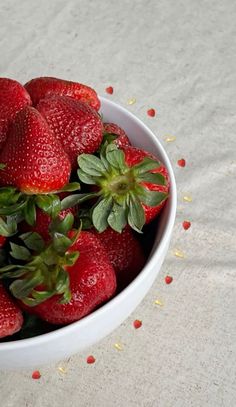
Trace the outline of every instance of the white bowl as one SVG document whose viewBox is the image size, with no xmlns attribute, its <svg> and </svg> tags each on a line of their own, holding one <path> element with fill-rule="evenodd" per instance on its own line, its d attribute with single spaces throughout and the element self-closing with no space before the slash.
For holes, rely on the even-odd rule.
<svg viewBox="0 0 236 407">
<path fill-rule="evenodd" d="M 79 321 L 49 333 L 32 338 L 4 343 L 0 343 L 0 369 L 32 368 L 58 361 L 68 357 L 94 344 L 103 338 L 119 326 L 139 304 L 150 288 L 158 274 L 168 249 L 175 218 L 176 210 L 176 186 L 173 171 L 167 155 L 162 146 L 150 129 L 131 113 L 122 107 L 104 98 L 101 98 L 102 105 L 101 110 L 104 121 L 113 122 L 121 126 L 127 133 L 133 145 L 146 149 L 156 155 L 164 163 L 168 170 L 170 177 L 171 187 L 169 200 L 160 216 L 160 220 L 153 247 L 147 263 L 141 272 L 130 285 L 110 301 Z"/>
</svg>

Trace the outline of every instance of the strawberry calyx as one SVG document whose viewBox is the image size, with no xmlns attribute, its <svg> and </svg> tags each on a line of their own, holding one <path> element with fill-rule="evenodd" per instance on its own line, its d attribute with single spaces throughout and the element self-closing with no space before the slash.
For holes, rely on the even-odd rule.
<svg viewBox="0 0 236 407">
<path fill-rule="evenodd" d="M 68 251 L 75 241 L 80 233 L 80 229 L 74 233 L 69 235 L 68 234 L 71 229 L 74 222 L 74 218 L 72 214 L 68 214 L 63 220 L 55 219 L 50 226 L 50 231 L 52 239 L 48 246 L 37 232 L 28 232 L 18 236 L 22 243 L 18 244 L 10 242 L 10 264 L 0 268 L 0 278 L 6 278 L 15 280 L 10 284 L 9 288 L 13 296 L 29 306 L 35 306 L 55 295 L 61 295 L 59 302 L 64 303 L 69 302 L 71 298 L 69 273 L 67 272 L 66 267 L 74 265 L 79 256 L 79 251 Z M 17 261 L 17 265 L 12 263 Z"/>
<path fill-rule="evenodd" d="M 81 154 L 78 158 L 79 168 L 77 172 L 80 181 L 86 184 L 98 186 L 98 192 L 94 193 L 84 194 L 84 200 L 89 199 L 89 195 L 98 198 L 97 203 L 93 206 L 92 217 L 93 224 L 98 231 L 102 232 L 109 226 L 120 234 L 127 223 L 137 232 L 141 232 L 142 228 L 145 223 L 145 214 L 142 204 L 154 207 L 158 205 L 167 198 L 168 194 L 163 192 L 151 191 L 145 187 L 145 183 L 150 183 L 158 185 L 166 185 L 166 179 L 162 174 L 150 172 L 160 167 L 160 163 L 156 160 L 146 156 L 141 162 L 131 167 L 126 164 L 124 151 L 120 150 L 114 143 L 109 143 L 104 145 L 100 152 L 100 158 L 90 154 Z"/>
</svg>

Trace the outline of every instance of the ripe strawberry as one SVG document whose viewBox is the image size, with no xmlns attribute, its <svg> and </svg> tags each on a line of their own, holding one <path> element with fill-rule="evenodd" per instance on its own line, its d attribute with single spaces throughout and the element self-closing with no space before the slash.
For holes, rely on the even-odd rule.
<svg viewBox="0 0 236 407">
<path fill-rule="evenodd" d="M 105 248 L 107 253 L 116 273 L 118 287 L 123 288 L 129 284 L 139 273 L 142 269 L 145 263 L 145 257 L 140 243 L 129 226 L 126 226 L 121 233 L 119 233 L 108 227 L 103 233 L 99 233 L 95 230 L 91 230 L 99 239 Z"/>
<path fill-rule="evenodd" d="M 104 123 L 103 126 L 104 136 L 108 138 L 109 140 L 109 136 L 115 136 L 114 139 L 115 144 L 119 147 L 125 146 L 131 144 L 128 137 L 123 129 L 117 125 L 113 123 Z"/>
<path fill-rule="evenodd" d="M 13 301 L 12 299 L 2 284 L 0 284 L 0 338 L 1 338 L 12 335 L 20 330 L 22 326 L 23 322 L 23 318 L 22 313 L 20 309 Z"/>
<path fill-rule="evenodd" d="M 6 237 L 5 236 L 1 236 L 0 234 L 0 247 L 1 249 L 4 245 L 6 241 Z"/>
<path fill-rule="evenodd" d="M 70 175 L 71 166 L 67 155 L 49 128 L 45 120 L 36 109 L 27 106 L 18 113 L 11 127 L 8 137 L 8 142 L 4 147 L 0 154 L 0 162 L 6 165 L 0 174 L 0 184 L 4 186 L 9 185 L 15 186 L 23 192 L 30 194 L 52 192 L 58 190 L 68 183 Z"/>
<path fill-rule="evenodd" d="M 0 78 L 0 150 L 5 142 L 10 125 L 16 115 L 23 107 L 27 105 L 31 105 L 31 100 L 29 94 L 21 84 L 11 79 L 4 78 Z"/>
<path fill-rule="evenodd" d="M 65 96 L 52 95 L 40 101 L 37 108 L 42 115 L 46 120 L 49 126 L 54 133 L 56 137 L 61 143 L 70 160 L 72 167 L 77 169 L 77 156 L 82 153 L 92 153 L 97 150 L 102 141 L 102 123 L 100 117 L 94 109 L 88 105 L 76 100 L 74 100 Z"/>
<path fill-rule="evenodd" d="M 79 256 L 74 265 L 65 267 L 69 275 L 70 280 L 71 300 L 67 303 L 59 303 L 61 296 L 55 295 L 28 310 L 31 312 L 37 314 L 40 318 L 53 324 L 67 324 L 80 319 L 89 313 L 98 306 L 110 298 L 114 293 L 116 289 L 116 279 L 114 270 L 109 260 L 107 253 L 97 237 L 90 232 L 82 231 L 72 246 L 68 250 L 69 254 L 79 250 Z"/>
<path fill-rule="evenodd" d="M 100 102 L 96 93 L 95 90 L 83 84 L 78 83 L 60 79 L 52 77 L 39 77 L 32 80 L 25 84 L 25 87 L 31 96 L 34 106 L 36 106 L 39 101 L 49 95 L 56 94 L 62 96 L 68 96 L 74 99 L 88 104 L 96 110 L 98 111 L 100 107 Z"/>
<path fill-rule="evenodd" d="M 99 188 L 97 194 L 98 200 L 93 209 L 92 216 L 92 220 L 95 227 L 99 232 L 103 232 L 109 226 L 118 232 L 121 232 L 127 223 L 135 230 L 140 232 L 144 224 L 149 222 L 154 219 L 163 207 L 168 196 L 169 186 L 169 178 L 166 168 L 159 162 L 157 158 L 145 151 L 131 146 L 125 146 L 119 149 L 112 143 L 100 150 L 100 158 L 91 155 L 85 154 L 80 155 L 78 159 L 79 166 L 78 175 L 82 182 L 93 185 L 95 191 L 95 186 Z"/>
</svg>

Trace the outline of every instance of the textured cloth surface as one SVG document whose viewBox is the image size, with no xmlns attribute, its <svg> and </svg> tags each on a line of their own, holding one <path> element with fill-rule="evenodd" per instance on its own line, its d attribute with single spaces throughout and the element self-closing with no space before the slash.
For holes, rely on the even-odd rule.
<svg viewBox="0 0 236 407">
<path fill-rule="evenodd" d="M 95 87 L 99 94 L 105 95 L 105 87 L 114 86 L 114 94 L 108 97 L 126 107 L 146 123 L 163 143 L 175 169 L 178 189 L 178 211 L 171 246 L 161 271 L 148 295 L 127 321 L 108 337 L 82 354 L 72 357 L 70 361 L 41 369 L 42 378 L 36 382 L 32 380 L 30 371 L 0 372 L 0 407 L 73 407 L 77 406 L 116 407 L 233 407 L 236 403 L 236 373 L 235 369 L 236 349 L 236 211 L 235 207 L 236 195 L 236 100 L 235 39 L 236 3 L 232 0 L 217 1 L 203 0 L 170 1 L 158 0 L 91 1 L 86 0 L 52 1 L 9 0 L 0 2 L 0 75 L 15 78 L 23 83 L 36 76 L 56 76 L 86 83 Z M 131 322 L 137 318 L 143 320 L 143 326 L 135 331 Z M 92 353 L 96 358 L 96 364 L 86 365 L 86 356 Z M 176 258 L 172 252 L 177 248 L 185 253 L 185 259 Z M 186 232 L 181 225 L 186 218 L 192 222 L 192 227 Z M 155 118 L 148 117 L 146 111 L 153 106 L 157 113 Z M 186 168 L 179 168 L 176 161 L 185 157 Z M 173 276 L 172 284 L 166 285 L 163 278 L 167 275 Z M 166 135 L 176 136 L 175 142 L 165 143 Z M 123 343 L 123 352 L 113 348 L 116 342 Z M 136 97 L 136 103 L 130 106 L 126 103 L 130 97 Z M 192 196 L 192 202 L 183 202 L 184 195 Z M 162 300 L 163 306 L 154 305 L 155 299 Z M 57 369 L 59 365 L 67 369 L 64 374 Z"/>
</svg>

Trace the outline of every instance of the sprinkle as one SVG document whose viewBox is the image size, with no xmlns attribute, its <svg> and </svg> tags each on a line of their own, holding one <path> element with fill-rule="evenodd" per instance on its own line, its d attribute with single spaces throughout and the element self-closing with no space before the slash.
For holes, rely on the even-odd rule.
<svg viewBox="0 0 236 407">
<path fill-rule="evenodd" d="M 185 254 L 180 250 L 179 249 L 175 249 L 174 254 L 175 256 L 181 258 L 185 258 Z"/>
<path fill-rule="evenodd" d="M 186 162 L 185 159 L 181 158 L 183 159 L 179 159 L 177 162 L 180 167 L 185 167 L 186 166 Z"/>
<path fill-rule="evenodd" d="M 156 305 L 158 305 L 162 307 L 164 305 L 163 302 L 157 299 L 154 301 L 155 306 Z"/>
<path fill-rule="evenodd" d="M 191 226 L 191 222 L 189 221 L 183 221 L 182 225 L 185 230 L 188 230 Z"/>
<path fill-rule="evenodd" d="M 107 87 L 105 90 L 107 91 L 105 92 L 109 94 L 113 94 L 113 92 L 114 90 L 112 86 Z"/>
<path fill-rule="evenodd" d="M 129 99 L 128 99 L 127 103 L 128 105 L 132 105 L 136 103 L 136 99 L 134 97 Z"/>
<path fill-rule="evenodd" d="M 114 345 L 115 349 L 117 349 L 119 351 L 123 351 L 123 346 L 119 343 L 115 343 Z"/>
<path fill-rule="evenodd" d="M 167 284 L 171 284 L 173 280 L 173 277 L 167 275 L 165 278 L 166 285 Z"/>
<path fill-rule="evenodd" d="M 133 325 L 135 329 L 139 329 L 142 325 L 142 321 L 141 320 L 137 320 L 137 319 L 133 321 Z"/>
<path fill-rule="evenodd" d="M 147 115 L 151 117 L 154 117 L 156 114 L 155 109 L 151 108 L 152 109 L 147 110 Z"/>
<path fill-rule="evenodd" d="M 40 379 L 41 375 L 41 373 L 37 370 L 33 372 L 32 375 L 32 379 L 36 380 Z"/>
<path fill-rule="evenodd" d="M 93 355 L 89 355 L 87 358 L 87 364 L 91 364 L 95 363 L 96 360 Z"/>
<path fill-rule="evenodd" d="M 167 136 L 165 139 L 166 142 L 172 142 L 176 140 L 176 137 L 174 136 Z"/>
<path fill-rule="evenodd" d="M 192 202 L 192 197 L 191 196 L 187 196 L 187 195 L 183 197 L 183 200 L 186 202 Z"/>
<path fill-rule="evenodd" d="M 59 366 L 61 367 L 58 367 L 58 371 L 63 374 L 65 374 L 67 371 L 67 369 L 63 367 Z"/>
</svg>

